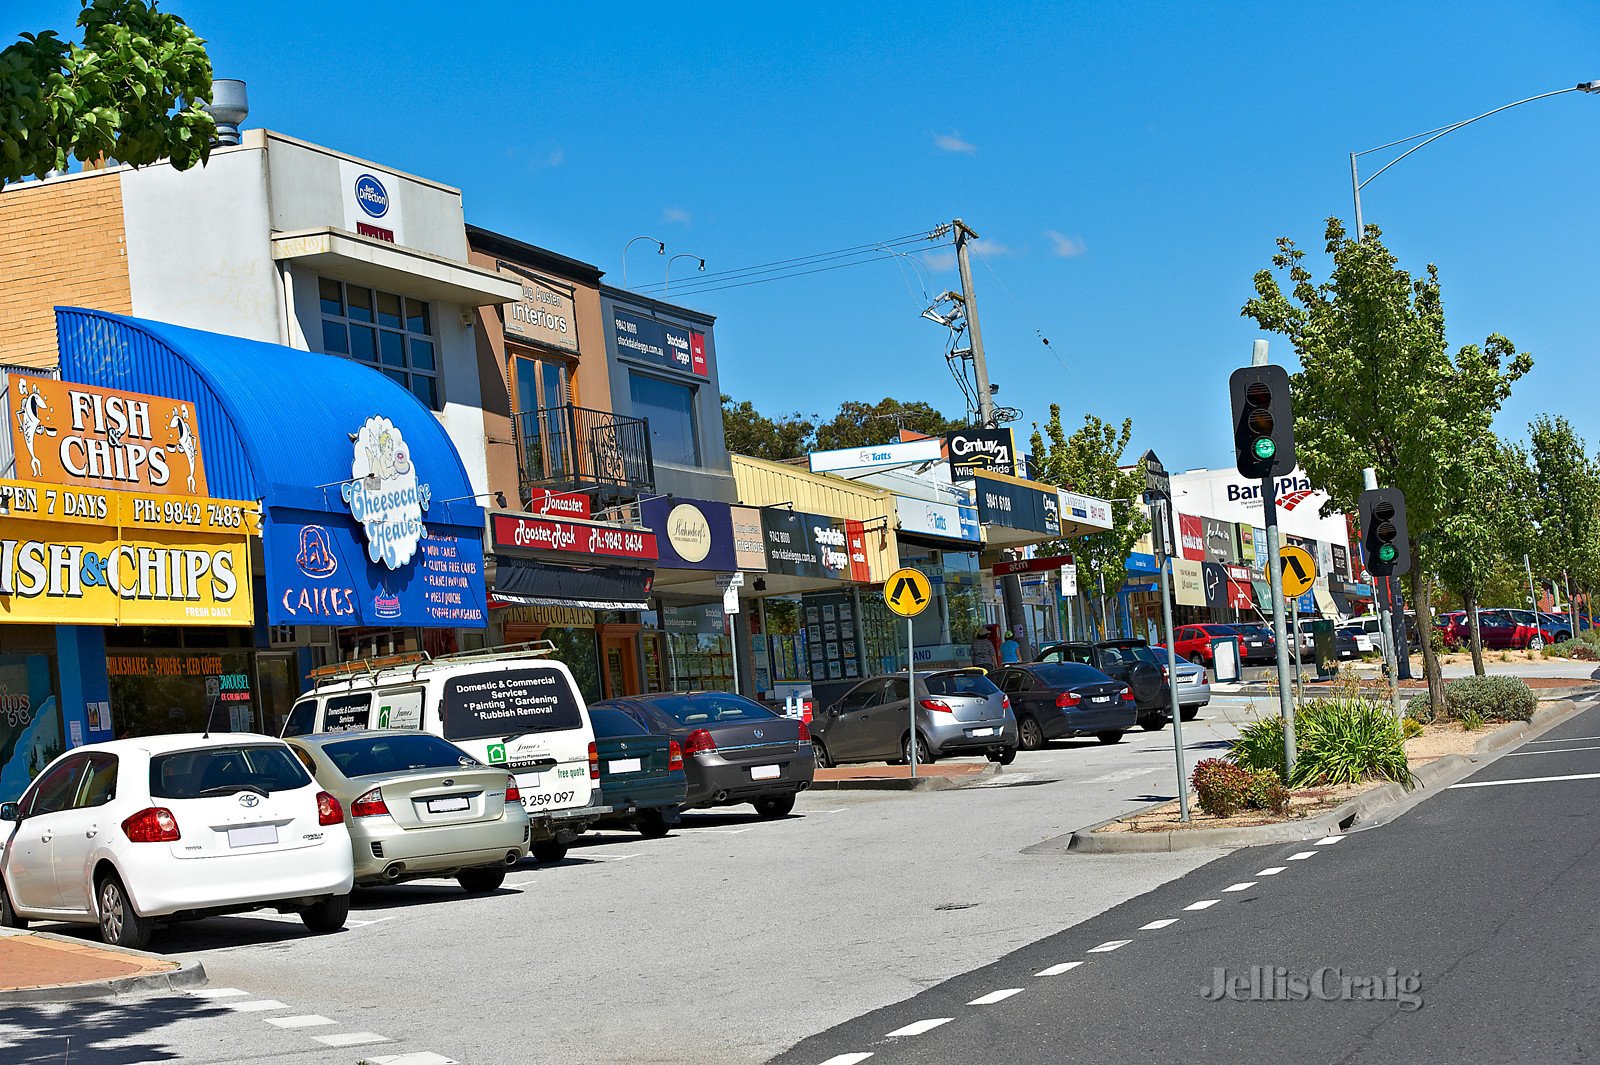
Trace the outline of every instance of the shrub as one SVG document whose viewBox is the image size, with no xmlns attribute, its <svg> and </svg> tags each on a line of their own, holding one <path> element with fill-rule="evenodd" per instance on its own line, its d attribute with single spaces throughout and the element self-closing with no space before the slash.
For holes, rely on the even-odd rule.
<svg viewBox="0 0 1600 1065">
<path fill-rule="evenodd" d="M 1374 778 L 1410 782 L 1410 774 L 1404 751 L 1402 729 L 1386 704 L 1364 698 L 1336 698 L 1307 701 L 1295 715 L 1296 765 L 1286 782 L 1292 787 L 1348 784 Z M 1272 716 L 1247 724 L 1232 745 L 1231 756 L 1240 766 L 1253 771 L 1272 770 L 1282 778 L 1284 771 L 1282 720 Z"/>
<path fill-rule="evenodd" d="M 1402 721 L 1402 726 L 1403 740 L 1408 740 L 1424 733 L 1424 727 L 1423 723 L 1407 715 Z"/>
<path fill-rule="evenodd" d="M 1272 771 L 1282 779 L 1285 775 L 1285 753 L 1282 718 L 1275 714 L 1250 722 L 1241 728 L 1238 737 L 1233 741 L 1229 756 L 1238 764 L 1250 771 Z"/>
<path fill-rule="evenodd" d="M 1557 644 L 1547 645 L 1543 651 L 1543 656 L 1547 658 L 1556 657 L 1588 661 L 1600 661 L 1600 646 L 1586 639 L 1570 639 Z"/>
<path fill-rule="evenodd" d="M 1197 763 L 1191 777 L 1201 809 L 1214 817 L 1223 818 L 1231 817 L 1244 806 L 1252 783 L 1252 776 L 1233 762 L 1220 758 L 1208 758 Z"/>
<path fill-rule="evenodd" d="M 1404 716 L 1406 720 L 1422 724 L 1430 723 L 1434 718 L 1429 694 L 1424 691 L 1418 695 L 1410 699 L 1405 706 Z"/>
<path fill-rule="evenodd" d="M 1444 690 L 1448 715 L 1459 720 L 1466 714 L 1475 713 L 1485 722 L 1529 720 L 1537 706 L 1537 700 L 1528 685 L 1518 678 L 1506 676 L 1470 676 L 1449 681 Z"/>
<path fill-rule="evenodd" d="M 1483 726 L 1484 720 L 1481 714 L 1474 710 L 1457 715 L 1458 722 L 1464 731 L 1476 731 Z"/>
<path fill-rule="evenodd" d="M 1600 628 L 1591 627 L 1581 631 L 1577 638 L 1584 642 L 1588 643 L 1600 648 Z"/>
<path fill-rule="evenodd" d="M 1252 773 L 1246 800 L 1248 806 L 1255 809 L 1264 809 L 1281 816 L 1287 812 L 1291 793 L 1275 770 L 1268 769 Z"/>
</svg>

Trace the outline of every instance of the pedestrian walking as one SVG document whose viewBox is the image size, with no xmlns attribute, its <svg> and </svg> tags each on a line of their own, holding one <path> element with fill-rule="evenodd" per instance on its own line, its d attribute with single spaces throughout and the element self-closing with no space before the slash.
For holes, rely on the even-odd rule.
<svg viewBox="0 0 1600 1065">
<path fill-rule="evenodd" d="M 992 671 L 998 666 L 998 654 L 989 627 L 977 631 L 973 639 L 971 649 L 972 665 Z"/>
<path fill-rule="evenodd" d="M 1007 630 L 1005 634 L 1005 639 L 1001 645 L 1001 660 L 1003 664 L 1016 664 L 1021 662 L 1021 649 L 1013 631 Z"/>
</svg>

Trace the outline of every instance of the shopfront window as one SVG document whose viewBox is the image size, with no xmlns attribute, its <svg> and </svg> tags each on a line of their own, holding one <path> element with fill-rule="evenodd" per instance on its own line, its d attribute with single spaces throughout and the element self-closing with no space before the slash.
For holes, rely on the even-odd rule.
<svg viewBox="0 0 1600 1065">
<path fill-rule="evenodd" d="M 653 457 L 657 461 L 696 467 L 701 462 L 695 411 L 695 390 L 691 387 L 641 373 L 630 373 L 630 389 L 634 416 L 648 419 Z"/>
<path fill-rule="evenodd" d="M 250 650 L 137 653 L 111 650 L 107 657 L 113 715 L 118 736 L 141 736 L 188 732 L 262 732 L 275 723 L 261 721 L 255 697 L 254 652 Z"/>
<path fill-rule="evenodd" d="M 0 801 L 14 801 L 46 766 L 66 748 L 56 692 L 54 656 L 46 654 L 0 654 Z"/>
<path fill-rule="evenodd" d="M 431 305 L 423 301 L 322 277 L 319 282 L 323 351 L 363 362 L 378 369 L 417 396 L 429 409 L 441 409 L 437 345 L 431 328 Z"/>
<path fill-rule="evenodd" d="M 733 687 L 733 663 L 730 643 L 720 603 L 712 604 L 664 607 L 660 614 L 667 647 L 668 690 L 679 691 L 703 690 L 716 691 L 731 691 Z"/>
</svg>

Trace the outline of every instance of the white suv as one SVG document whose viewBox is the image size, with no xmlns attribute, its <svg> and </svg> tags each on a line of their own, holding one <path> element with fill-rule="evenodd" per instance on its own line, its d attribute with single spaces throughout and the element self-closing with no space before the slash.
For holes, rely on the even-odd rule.
<svg viewBox="0 0 1600 1065">
<path fill-rule="evenodd" d="M 0 820 L 14 823 L 0 853 L 0 925 L 24 928 L 30 919 L 97 924 L 106 943 L 137 949 L 146 945 L 156 918 L 201 916 L 266 908 L 298 913 L 312 932 L 331 932 L 345 925 L 354 873 L 349 838 L 340 803 L 317 785 L 286 743 L 267 736 L 233 733 L 215 736 L 167 735 L 82 746 L 54 759 L 17 802 L 0 805 Z"/>
</svg>

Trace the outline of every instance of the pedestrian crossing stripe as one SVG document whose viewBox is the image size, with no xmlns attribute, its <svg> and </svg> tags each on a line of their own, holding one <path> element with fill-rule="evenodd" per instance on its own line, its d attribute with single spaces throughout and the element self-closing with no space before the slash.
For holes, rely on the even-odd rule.
<svg viewBox="0 0 1600 1065">
<path fill-rule="evenodd" d="M 898 570 L 891 574 L 884 586 L 885 602 L 892 611 L 904 617 L 913 617 L 925 610 L 931 600 L 931 585 L 926 575 L 919 570 L 907 567 Z"/>
</svg>

